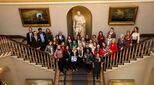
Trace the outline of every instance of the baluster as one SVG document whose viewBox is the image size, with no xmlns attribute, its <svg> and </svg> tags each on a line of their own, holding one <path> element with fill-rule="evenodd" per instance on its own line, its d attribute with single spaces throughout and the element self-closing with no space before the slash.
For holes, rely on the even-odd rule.
<svg viewBox="0 0 154 85">
<path fill-rule="evenodd" d="M 30 48 L 28 46 L 27 49 L 28 59 L 31 63 L 31 57 Z"/>
<path fill-rule="evenodd" d="M 28 60 L 28 56 L 27 47 L 25 46 L 23 46 L 23 48 L 25 52 L 24 51 L 25 56 L 25 60 Z"/>
<path fill-rule="evenodd" d="M 120 60 L 119 57 L 119 50 L 116 54 L 116 61 L 115 65 L 118 66 L 118 61 Z"/>
<path fill-rule="evenodd" d="M 118 54 L 120 54 L 119 58 L 119 62 L 117 62 L 121 65 L 122 64 L 121 60 L 122 62 L 122 51 L 118 51 L 121 52 Z"/>
<path fill-rule="evenodd" d="M 0 53 L 2 53 L 2 37 L 0 37 Z"/>
<path fill-rule="evenodd" d="M 128 48 L 129 50 L 128 57 L 129 63 L 131 59 L 131 55 L 133 47 L 132 46 Z"/>
<path fill-rule="evenodd" d="M 53 56 L 52 54 L 52 58 L 51 56 L 50 61 L 52 61 L 52 68 L 56 69 L 56 61 Z"/>
<path fill-rule="evenodd" d="M 18 44 L 16 44 L 16 48 L 17 50 L 16 51 L 18 56 L 16 57 L 19 58 L 20 58 L 20 56 Z"/>
<path fill-rule="evenodd" d="M 35 63 L 38 64 L 38 56 L 36 52 L 36 49 L 34 52 L 35 59 Z"/>
<path fill-rule="evenodd" d="M 41 56 L 39 51 L 36 51 L 38 58 L 38 63 L 41 64 L 42 64 L 41 60 Z"/>
<path fill-rule="evenodd" d="M 7 43 L 7 39 L 6 36 L 4 40 L 5 44 L 6 52 L 10 51 L 9 50 Z"/>
<path fill-rule="evenodd" d="M 135 60 L 134 57 L 134 52 L 136 48 L 136 45 L 133 45 L 131 50 L 132 50 L 131 54 L 131 58 L 129 59 L 134 60 Z"/>
<path fill-rule="evenodd" d="M 11 43 L 13 47 L 13 51 L 12 49 L 14 55 L 17 55 L 16 50 L 16 46 L 14 42 Z"/>
<path fill-rule="evenodd" d="M 21 52 L 20 50 L 20 52 L 23 59 L 24 61 L 25 59 L 25 52 L 23 48 L 23 45 L 20 45 Z"/>
<path fill-rule="evenodd" d="M 113 60 L 113 53 L 110 55 L 109 56 L 110 62 L 109 67 L 112 68 Z"/>
<path fill-rule="evenodd" d="M 109 68 L 110 60 L 110 58 L 108 54 L 107 56 L 107 68 Z"/>
<path fill-rule="evenodd" d="M 122 63 L 125 63 L 125 58 L 126 54 L 125 56 L 126 49 L 125 49 L 121 51 L 122 53 Z"/>
<path fill-rule="evenodd" d="M 5 52 L 9 51 L 8 50 L 7 46 L 6 43 L 7 45 L 6 38 L 7 37 L 4 37 L 4 44 Z"/>
<path fill-rule="evenodd" d="M 46 55 L 47 63 L 47 67 L 50 68 L 50 63 L 51 65 L 50 59 L 49 59 L 51 55 L 47 54 Z"/>
<path fill-rule="evenodd" d="M 150 55 L 150 52 L 152 48 L 152 40 L 153 39 L 149 40 L 149 46 L 148 51 L 148 55 Z"/>
<path fill-rule="evenodd" d="M 7 38 L 5 39 L 7 52 L 10 52 L 9 44 L 7 43 L 9 43 Z"/>
<path fill-rule="evenodd" d="M 104 69 L 103 67 L 104 71 L 106 71 L 106 67 L 107 61 L 107 56 L 105 56 L 104 59 Z"/>
<path fill-rule="evenodd" d="M 50 63 L 47 61 L 47 57 L 45 53 L 43 53 L 43 55 L 45 67 L 48 67 L 47 63 Z"/>
<path fill-rule="evenodd" d="M 6 52 L 5 43 L 5 41 L 3 40 L 5 40 L 3 36 L 2 46 L 3 44 L 3 52 Z"/>
<path fill-rule="evenodd" d="M 21 46 L 22 47 L 21 45 L 17 43 L 19 47 L 20 58 L 24 58 L 23 55 L 22 50 Z"/>
<path fill-rule="evenodd" d="M 44 67 L 45 66 L 44 63 L 44 59 L 41 51 L 40 53 L 40 57 L 42 66 Z"/>
<path fill-rule="evenodd" d="M 142 50 L 141 55 L 143 57 L 145 49 L 146 43 L 147 42 L 143 42 Z"/>
<path fill-rule="evenodd" d="M 141 44 L 140 42 L 139 46 L 139 50 L 137 54 L 137 57 L 142 57 L 140 56 L 141 52 L 142 42 Z"/>
<path fill-rule="evenodd" d="M 1 43 L 2 47 L 1 45 L 2 49 L 2 53 L 5 52 L 4 41 L 4 37 L 2 37 L 2 42 Z"/>
<path fill-rule="evenodd" d="M 116 57 L 116 53 L 117 52 L 113 53 L 112 57 L 113 55 L 112 62 L 112 66 L 115 66 L 116 59 L 117 55 Z"/>
<path fill-rule="evenodd" d="M 128 57 L 128 50 L 130 49 L 126 48 L 125 55 L 125 60 L 123 61 L 128 62 L 129 62 Z"/>
<path fill-rule="evenodd" d="M 35 58 L 34 53 L 32 48 L 30 48 L 32 58 L 32 62 L 35 62 Z"/>
<path fill-rule="evenodd" d="M 147 55 L 149 46 L 149 41 L 146 41 L 146 45 L 144 53 L 144 55 Z"/>
</svg>

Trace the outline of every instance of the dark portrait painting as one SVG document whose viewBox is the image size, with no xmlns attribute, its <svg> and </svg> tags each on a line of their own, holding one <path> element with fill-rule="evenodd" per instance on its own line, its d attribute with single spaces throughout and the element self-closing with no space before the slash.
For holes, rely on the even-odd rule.
<svg viewBox="0 0 154 85">
<path fill-rule="evenodd" d="M 136 17 L 137 13 L 138 7 L 110 7 L 109 14 L 109 25 L 131 25 L 135 24 Z"/>
<path fill-rule="evenodd" d="M 25 27 L 29 26 L 36 27 L 43 27 L 41 26 L 47 27 L 51 25 L 50 22 L 49 9 L 47 8 L 20 8 L 19 10 L 22 22 L 23 26 Z"/>
</svg>

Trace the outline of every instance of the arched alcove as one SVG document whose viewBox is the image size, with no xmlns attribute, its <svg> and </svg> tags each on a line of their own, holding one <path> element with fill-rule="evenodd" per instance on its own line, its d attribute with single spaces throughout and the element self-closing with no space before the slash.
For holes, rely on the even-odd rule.
<svg viewBox="0 0 154 85">
<path fill-rule="evenodd" d="M 86 21 L 86 24 L 85 29 L 86 27 L 85 31 L 86 33 L 85 34 L 89 35 L 91 38 L 92 32 L 92 15 L 89 9 L 83 6 L 77 6 L 73 7 L 68 11 L 67 16 L 67 28 L 68 32 L 67 30 L 68 34 L 69 35 L 73 36 L 74 35 L 73 32 L 73 16 L 77 13 L 75 12 L 80 11 L 83 16 L 84 16 Z"/>
</svg>

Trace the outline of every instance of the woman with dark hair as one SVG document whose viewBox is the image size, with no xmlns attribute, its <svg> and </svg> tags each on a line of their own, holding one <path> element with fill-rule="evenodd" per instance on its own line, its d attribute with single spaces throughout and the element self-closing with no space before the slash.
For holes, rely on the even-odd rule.
<svg viewBox="0 0 154 85">
<path fill-rule="evenodd" d="M 72 43 L 72 39 L 70 35 L 68 35 L 66 42 L 67 46 L 68 44 L 69 46 L 70 47 Z"/>
<path fill-rule="evenodd" d="M 90 39 L 88 34 L 87 36 L 86 34 L 85 39 L 86 43 L 88 43 Z"/>
<path fill-rule="evenodd" d="M 54 52 L 55 52 L 57 48 L 58 42 L 55 36 L 53 39 L 53 48 Z"/>
<path fill-rule="evenodd" d="M 53 35 L 50 29 L 48 27 L 46 30 L 46 34 L 48 41 L 48 42 L 53 40 Z"/>
<path fill-rule="evenodd" d="M 99 31 L 98 39 L 98 43 L 101 47 L 102 42 L 105 42 L 105 38 L 102 31 Z"/>
<path fill-rule="evenodd" d="M 131 32 L 128 30 L 126 33 L 125 38 L 127 48 L 128 47 L 132 45 L 132 39 Z"/>
<path fill-rule="evenodd" d="M 91 53 L 89 49 L 86 49 L 86 52 L 84 54 L 84 58 L 87 70 L 88 71 L 90 71 L 92 67 L 91 62 L 91 61 L 93 57 L 92 51 Z"/>
<path fill-rule="evenodd" d="M 98 44 L 95 49 L 94 52 L 95 57 L 98 52 L 99 54 L 100 55 L 98 56 L 103 57 L 104 53 L 103 49 L 101 48 L 99 44 Z"/>
<path fill-rule="evenodd" d="M 52 57 L 54 53 L 53 44 L 53 42 L 51 40 L 47 46 L 46 45 L 45 52 L 46 52 Z"/>
<path fill-rule="evenodd" d="M 102 57 L 101 59 L 99 53 L 96 53 L 96 55 L 94 59 L 93 60 L 93 73 L 94 79 L 96 77 L 98 79 L 100 75 L 101 67 L 101 65 L 103 61 Z"/>
<path fill-rule="evenodd" d="M 139 27 L 138 29 L 138 27 L 134 27 L 134 30 L 132 32 L 132 44 L 139 43 L 140 39 Z"/>
<path fill-rule="evenodd" d="M 92 35 L 92 40 L 93 42 L 97 42 L 97 39 L 95 34 Z"/>
<path fill-rule="evenodd" d="M 69 46 L 67 44 L 66 49 L 64 52 L 64 59 L 65 63 L 64 61 L 65 66 L 63 66 L 67 69 L 65 70 L 69 70 L 71 67 L 71 50 Z"/>
</svg>

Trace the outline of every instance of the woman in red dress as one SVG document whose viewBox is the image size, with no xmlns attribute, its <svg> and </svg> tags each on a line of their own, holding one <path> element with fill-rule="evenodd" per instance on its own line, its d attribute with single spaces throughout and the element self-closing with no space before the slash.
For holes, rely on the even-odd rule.
<svg viewBox="0 0 154 85">
<path fill-rule="evenodd" d="M 102 42 L 105 42 L 105 38 L 102 31 L 100 31 L 98 37 L 98 44 L 101 45 L 102 45 Z"/>
<path fill-rule="evenodd" d="M 118 50 L 118 46 L 117 45 L 115 37 L 114 39 L 113 37 L 112 42 L 110 46 L 110 50 L 112 54 L 112 60 L 115 60 L 115 54 Z"/>
</svg>

